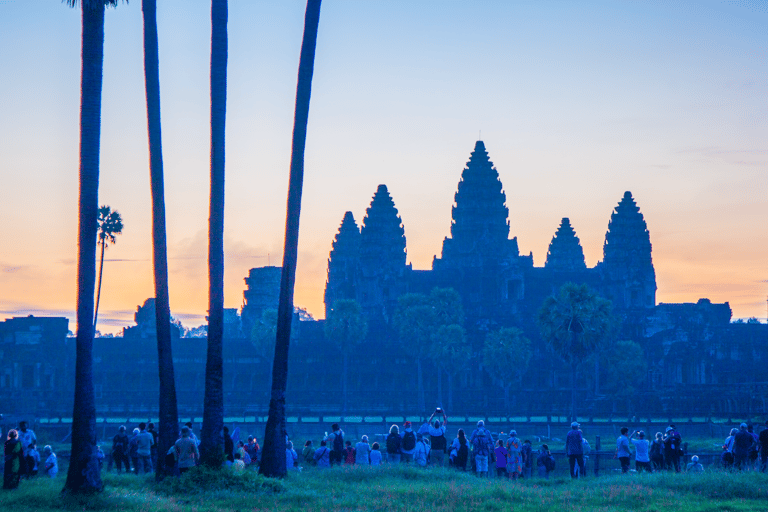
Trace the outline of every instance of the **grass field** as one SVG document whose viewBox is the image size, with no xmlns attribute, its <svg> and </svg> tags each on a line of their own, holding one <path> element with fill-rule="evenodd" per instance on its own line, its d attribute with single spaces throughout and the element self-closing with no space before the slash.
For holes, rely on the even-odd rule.
<svg viewBox="0 0 768 512">
<path fill-rule="evenodd" d="M 0 492 L 0 510 L 16 511 L 91 510 L 160 511 L 288 510 L 381 510 L 422 511 L 472 510 L 491 511 L 665 511 L 768 511 L 768 474 L 752 473 L 739 474 L 715 472 L 694 475 L 661 473 L 650 475 L 619 475 L 573 481 L 566 479 L 515 481 L 479 479 L 473 475 L 449 470 L 383 466 L 376 468 L 351 466 L 324 470 L 311 469 L 291 474 L 285 480 L 267 480 L 252 472 L 236 475 L 227 470 L 215 472 L 196 470 L 179 479 L 172 479 L 156 484 L 151 476 L 106 475 L 104 492 L 90 497 L 62 496 L 63 475 L 54 480 L 41 478 L 23 482 L 18 490 Z"/>
</svg>

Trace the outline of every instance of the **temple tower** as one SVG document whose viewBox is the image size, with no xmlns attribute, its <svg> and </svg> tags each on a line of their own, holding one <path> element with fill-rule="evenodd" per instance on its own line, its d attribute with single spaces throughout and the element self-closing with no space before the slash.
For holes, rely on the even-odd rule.
<svg viewBox="0 0 768 512">
<path fill-rule="evenodd" d="M 586 271 L 586 265 L 582 247 L 580 241 L 570 223 L 569 218 L 563 218 L 560 225 L 549 246 L 545 267 L 556 271 L 571 272 Z"/>
<path fill-rule="evenodd" d="M 342 299 L 356 299 L 355 282 L 359 270 L 360 258 L 360 243 L 361 235 L 352 213 L 348 211 L 344 216 L 338 232 L 332 244 L 332 248 L 328 262 L 327 278 L 324 299 L 326 315 L 336 301 Z"/>
<path fill-rule="evenodd" d="M 392 199 L 385 185 L 379 185 L 363 220 L 360 238 L 360 260 L 358 286 L 356 290 L 357 298 L 367 315 L 369 323 L 369 331 L 373 331 L 388 324 L 396 307 L 398 297 L 406 291 L 406 241 L 403 224 Z"/>
<path fill-rule="evenodd" d="M 631 192 L 627 191 L 611 216 L 604 244 L 604 259 L 600 266 L 606 281 L 609 297 L 613 302 L 615 308 L 629 309 L 654 307 L 656 288 L 655 272 L 652 261 L 652 249 L 649 232 L 643 216 L 633 198 Z"/>
</svg>

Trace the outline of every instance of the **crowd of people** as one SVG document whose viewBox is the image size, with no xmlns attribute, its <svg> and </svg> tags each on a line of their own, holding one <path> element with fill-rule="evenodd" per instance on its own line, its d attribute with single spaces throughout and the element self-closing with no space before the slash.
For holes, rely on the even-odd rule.
<svg viewBox="0 0 768 512">
<path fill-rule="evenodd" d="M 417 466 L 451 467 L 459 471 L 471 471 L 480 476 L 496 476 L 510 479 L 531 478 L 534 472 L 541 478 L 548 478 L 557 465 L 548 444 L 542 444 L 535 450 L 530 440 L 521 440 L 513 429 L 506 436 L 490 433 L 482 419 L 468 436 L 461 427 L 450 442 L 447 437 L 447 415 L 438 407 L 425 422 L 416 429 L 408 420 L 401 427 L 392 424 L 387 435 L 372 443 L 366 434 L 353 444 L 338 424 L 333 424 L 330 433 L 326 432 L 317 447 L 308 439 L 299 453 L 286 434 L 286 469 L 297 471 L 305 467 L 329 468 L 335 465 L 371 465 L 411 463 Z M 627 427 L 621 428 L 614 456 L 621 472 L 628 473 L 634 454 L 636 472 L 672 471 L 703 472 L 704 468 L 695 454 L 686 464 L 682 436 L 673 423 L 649 440 L 641 429 L 630 432 Z M 5 443 L 4 489 L 15 489 L 22 478 L 32 478 L 40 473 L 53 478 L 58 472 L 57 459 L 50 446 L 45 446 L 41 456 L 36 447 L 37 437 L 23 420 L 17 429 L 11 430 Z M 125 426 L 120 426 L 112 442 L 108 457 L 97 447 L 101 465 L 107 457 L 109 472 L 114 467 L 117 472 L 150 473 L 157 467 L 158 457 L 157 432 L 153 423 L 139 423 L 129 436 Z M 742 423 L 739 429 L 733 429 L 724 443 L 720 464 L 722 468 L 741 471 L 768 469 L 768 421 L 759 436 L 750 425 Z M 232 432 L 225 426 L 222 432 L 224 443 L 224 464 L 237 471 L 258 467 L 261 460 L 261 448 L 253 435 L 241 441 L 239 427 Z M 183 474 L 200 462 L 199 442 L 189 421 L 182 428 L 179 438 L 164 456 L 167 467 L 173 467 L 176 474 Z M 573 422 L 565 440 L 565 450 L 571 478 L 584 478 L 591 448 L 578 422 Z"/>
</svg>

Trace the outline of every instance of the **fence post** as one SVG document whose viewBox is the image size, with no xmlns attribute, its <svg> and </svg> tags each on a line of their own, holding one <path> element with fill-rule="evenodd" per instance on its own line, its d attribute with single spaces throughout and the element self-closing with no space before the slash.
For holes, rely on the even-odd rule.
<svg viewBox="0 0 768 512">
<path fill-rule="evenodd" d="M 599 453 L 601 449 L 601 438 L 599 434 L 596 437 L 595 450 L 595 454 L 594 471 L 596 478 L 599 474 L 599 465 L 600 457 Z"/>
</svg>

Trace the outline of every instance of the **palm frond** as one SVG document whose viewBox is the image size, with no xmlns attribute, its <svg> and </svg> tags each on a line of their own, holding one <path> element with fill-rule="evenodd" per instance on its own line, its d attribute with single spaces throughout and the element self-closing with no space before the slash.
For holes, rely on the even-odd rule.
<svg viewBox="0 0 768 512">
<path fill-rule="evenodd" d="M 77 7 L 80 3 L 86 8 L 93 8 L 98 7 L 102 5 L 105 7 L 116 7 L 120 0 L 61 0 L 64 2 L 70 7 Z M 122 0 L 127 4 L 129 0 Z"/>
</svg>

